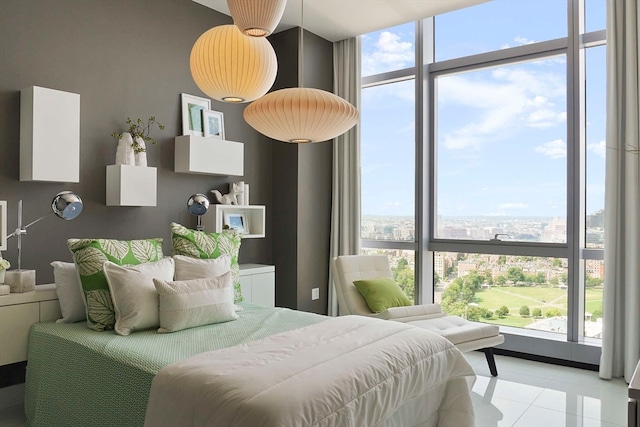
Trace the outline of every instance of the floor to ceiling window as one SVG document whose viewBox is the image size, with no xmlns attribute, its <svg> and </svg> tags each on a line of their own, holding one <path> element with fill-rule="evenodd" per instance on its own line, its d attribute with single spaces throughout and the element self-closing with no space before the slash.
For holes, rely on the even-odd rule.
<svg viewBox="0 0 640 427">
<path fill-rule="evenodd" d="M 448 312 L 479 321 L 499 324 L 504 333 L 573 345 L 548 349 L 550 356 L 597 363 L 592 352 L 582 358 L 574 345 L 598 346 L 601 330 L 603 277 L 605 113 L 605 0 L 491 1 L 420 22 L 410 23 L 363 36 L 362 145 L 362 253 L 388 253 L 396 278 L 408 295 L 420 302 L 439 301 Z M 523 351 L 528 342 L 513 338 L 514 351 Z"/>
<path fill-rule="evenodd" d="M 361 119 L 363 124 L 361 132 L 362 146 L 362 199 L 361 203 L 362 217 L 361 237 L 364 254 L 384 254 L 388 256 L 395 278 L 409 299 L 415 300 L 415 244 L 416 240 L 415 221 L 415 196 L 416 190 L 414 161 L 415 157 L 415 79 L 413 73 L 415 62 L 415 23 L 403 25 L 363 36 L 362 73 L 368 83 L 362 89 Z"/>
</svg>

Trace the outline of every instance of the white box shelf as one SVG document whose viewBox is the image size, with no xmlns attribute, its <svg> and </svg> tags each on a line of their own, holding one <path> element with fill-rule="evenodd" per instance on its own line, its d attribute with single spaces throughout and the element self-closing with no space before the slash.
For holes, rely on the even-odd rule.
<svg viewBox="0 0 640 427">
<path fill-rule="evenodd" d="M 154 167 L 150 167 L 127 165 L 108 165 L 106 171 L 106 206 L 156 206 L 157 194 L 157 169 Z"/>
<path fill-rule="evenodd" d="M 80 137 L 80 95 L 62 91 L 34 86 L 21 90 L 20 109 L 20 181 L 68 182 L 79 183 Z"/>
<path fill-rule="evenodd" d="M 250 238 L 265 238 L 265 206 L 257 205 L 228 205 L 216 204 L 211 206 L 208 212 L 202 216 L 202 223 L 205 227 L 205 231 L 212 232 L 223 232 L 224 216 L 225 213 L 244 213 L 248 223 L 249 233 L 241 235 L 243 239 Z"/>
<path fill-rule="evenodd" d="M 244 144 L 239 142 L 223 140 L 211 137 L 191 136 L 187 135 L 175 137 L 175 161 L 174 166 L 175 172 L 183 173 L 216 175 L 235 176 L 244 176 Z"/>
</svg>

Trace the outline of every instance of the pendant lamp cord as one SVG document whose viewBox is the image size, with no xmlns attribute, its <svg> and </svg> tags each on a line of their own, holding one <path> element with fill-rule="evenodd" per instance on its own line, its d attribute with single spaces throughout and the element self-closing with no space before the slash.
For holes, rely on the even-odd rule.
<svg viewBox="0 0 640 427">
<path fill-rule="evenodd" d="M 299 73 L 299 79 L 298 86 L 303 89 L 304 86 L 303 82 L 304 70 L 304 58 L 303 54 L 304 36 L 304 0 L 301 0 L 301 28 L 298 57 L 299 65 L 298 69 Z"/>
</svg>

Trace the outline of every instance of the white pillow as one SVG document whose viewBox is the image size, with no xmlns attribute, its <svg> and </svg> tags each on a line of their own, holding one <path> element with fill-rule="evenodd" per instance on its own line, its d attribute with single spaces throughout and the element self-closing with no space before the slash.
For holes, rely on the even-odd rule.
<svg viewBox="0 0 640 427">
<path fill-rule="evenodd" d="M 135 330 L 154 328 L 159 325 L 158 298 L 153 281 L 153 279 L 172 280 L 175 270 L 173 258 L 165 258 L 160 261 L 128 266 L 123 266 L 107 261 L 103 264 L 103 269 L 113 300 L 115 315 L 115 324 L 114 329 L 118 335 L 128 335 Z"/>
<path fill-rule="evenodd" d="M 55 321 L 58 323 L 71 323 L 80 321 L 86 319 L 86 305 L 83 294 L 82 287 L 76 267 L 74 263 L 55 261 L 50 264 L 53 268 L 55 285 L 62 315 L 62 318 Z"/>
<path fill-rule="evenodd" d="M 178 255 L 173 256 L 175 264 L 175 281 L 181 281 L 195 279 L 214 277 L 218 277 L 231 270 L 231 259 L 230 255 L 222 255 L 214 259 L 201 259 Z"/>
<path fill-rule="evenodd" d="M 166 333 L 209 324 L 225 322 L 238 319 L 234 309 L 234 295 L 232 274 L 229 270 L 223 276 L 183 281 L 166 281 L 155 279 L 153 281 L 159 297 L 159 307 L 160 327 L 157 333 Z"/>
</svg>

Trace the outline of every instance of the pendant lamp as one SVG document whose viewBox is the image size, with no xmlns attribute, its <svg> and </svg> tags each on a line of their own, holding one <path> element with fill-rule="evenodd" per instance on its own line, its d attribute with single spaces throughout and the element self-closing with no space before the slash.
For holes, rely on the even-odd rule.
<svg viewBox="0 0 640 427">
<path fill-rule="evenodd" d="M 304 21 L 304 12 L 302 11 L 301 31 L 298 56 L 299 60 L 299 75 L 300 87 L 283 89 L 272 92 L 258 99 L 245 108 L 243 115 L 246 122 L 257 131 L 273 139 L 285 142 L 298 143 L 309 143 L 330 140 L 346 132 L 358 122 L 359 113 L 354 106 L 342 98 L 332 93 L 322 90 L 303 87 L 304 63 L 303 53 Z"/>
<path fill-rule="evenodd" d="M 250 102 L 264 95 L 271 87 L 275 80 L 277 72 L 277 59 L 274 49 L 266 38 L 245 37 L 235 25 L 222 25 L 211 29 L 202 34 L 195 43 L 192 49 L 190 59 L 190 65 L 192 76 L 197 86 L 206 94 L 216 100 L 235 103 Z"/>
<path fill-rule="evenodd" d="M 265 37 L 271 34 L 274 30 L 282 17 L 286 4 L 287 0 L 227 0 L 228 7 L 235 24 L 244 35 L 252 37 Z"/>
</svg>

